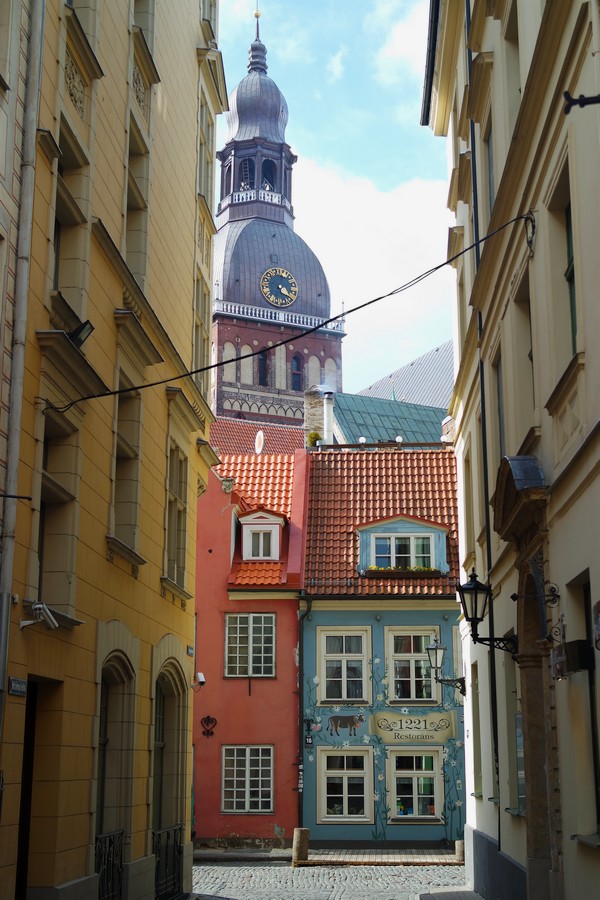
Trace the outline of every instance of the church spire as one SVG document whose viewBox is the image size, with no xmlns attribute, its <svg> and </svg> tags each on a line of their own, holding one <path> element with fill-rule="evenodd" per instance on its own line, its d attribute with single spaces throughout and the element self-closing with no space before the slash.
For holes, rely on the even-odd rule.
<svg viewBox="0 0 600 900">
<path fill-rule="evenodd" d="M 250 46 L 249 51 L 248 72 L 257 72 L 263 75 L 267 73 L 268 66 L 266 60 L 266 48 L 260 39 L 259 24 L 260 14 L 257 1 L 257 8 L 254 14 L 256 21 L 256 35 L 255 39 Z"/>
</svg>

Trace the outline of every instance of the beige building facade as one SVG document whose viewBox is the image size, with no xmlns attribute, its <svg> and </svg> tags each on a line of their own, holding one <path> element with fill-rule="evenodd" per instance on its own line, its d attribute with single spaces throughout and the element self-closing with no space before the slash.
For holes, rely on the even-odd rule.
<svg viewBox="0 0 600 900">
<path fill-rule="evenodd" d="M 14 115 L 3 145 L 4 187 L 21 179 L 21 195 L 1 204 L 0 247 L 3 310 L 15 309 L 3 348 L 10 347 L 12 391 L 2 390 L 2 439 L 7 471 L 3 499 L 0 640 L 1 722 L 0 892 L 4 898 L 168 898 L 191 888 L 192 728 L 191 684 L 195 667 L 195 564 L 196 502 L 216 458 L 208 442 L 210 415 L 207 372 L 210 355 L 215 119 L 228 105 L 217 35 L 217 0 L 180 0 L 175 6 L 153 0 L 25 0 L 3 4 L 0 16 L 0 112 Z M 21 241 L 16 266 L 9 261 L 16 238 Z"/>
<path fill-rule="evenodd" d="M 576 106 L 566 113 L 564 95 L 595 97 L 600 93 L 600 8 L 597 2 L 570 0 L 432 0 L 422 122 L 447 139 L 450 177 L 448 204 L 455 214 L 448 251 L 456 271 L 457 378 L 450 410 L 456 424 L 455 450 L 458 459 L 461 561 L 465 576 L 473 570 L 491 589 L 491 609 L 479 626 L 480 635 L 493 638 L 496 648 L 473 643 L 467 623 L 462 622 L 466 673 L 467 868 L 474 887 L 484 898 L 576 898 L 595 895 L 600 878 L 600 605 L 600 543 L 597 514 L 600 498 L 600 360 L 595 348 L 600 327 L 598 234 L 600 202 L 600 105 Z"/>
</svg>

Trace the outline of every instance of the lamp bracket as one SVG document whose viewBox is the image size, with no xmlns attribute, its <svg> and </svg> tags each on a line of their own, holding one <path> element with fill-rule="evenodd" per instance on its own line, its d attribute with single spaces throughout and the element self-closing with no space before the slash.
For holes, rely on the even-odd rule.
<svg viewBox="0 0 600 900">
<path fill-rule="evenodd" d="M 453 678 L 441 678 L 436 676 L 435 681 L 440 684 L 447 685 L 459 690 L 463 697 L 466 693 L 465 677 Z"/>
<path fill-rule="evenodd" d="M 511 653 L 514 659 L 518 651 L 518 642 L 516 634 L 504 637 L 484 638 L 477 636 L 478 637 L 473 636 L 473 642 L 482 644 L 502 651 Z"/>
</svg>

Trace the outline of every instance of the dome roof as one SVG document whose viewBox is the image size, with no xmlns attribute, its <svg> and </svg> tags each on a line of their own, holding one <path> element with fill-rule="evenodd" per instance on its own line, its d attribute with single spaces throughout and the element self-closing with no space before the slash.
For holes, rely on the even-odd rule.
<svg viewBox="0 0 600 900">
<path fill-rule="evenodd" d="M 298 295 L 296 301 L 285 311 L 327 319 L 330 315 L 330 294 L 326 278 L 319 260 L 303 239 L 285 224 L 257 218 L 233 222 L 219 232 L 215 239 L 214 277 L 219 286 L 216 291 L 216 298 L 224 301 L 265 308 L 269 305 L 260 292 L 259 285 L 261 275 L 272 266 L 280 266 L 290 272 L 298 283 Z"/>
<path fill-rule="evenodd" d="M 249 53 L 248 74 L 231 93 L 229 100 L 230 109 L 226 116 L 229 130 L 228 141 L 252 140 L 258 138 L 279 143 L 285 142 L 285 130 L 288 120 L 288 108 L 285 98 L 275 83 L 267 74 L 266 47 L 257 37 L 250 47 Z"/>
</svg>

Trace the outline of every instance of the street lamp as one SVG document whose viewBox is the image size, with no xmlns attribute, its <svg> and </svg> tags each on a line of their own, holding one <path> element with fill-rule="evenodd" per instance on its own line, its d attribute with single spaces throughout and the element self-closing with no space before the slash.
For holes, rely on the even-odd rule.
<svg viewBox="0 0 600 900">
<path fill-rule="evenodd" d="M 515 656 L 518 648 L 517 635 L 481 638 L 478 633 L 478 625 L 485 617 L 488 605 L 491 600 L 491 591 L 490 586 L 480 582 L 473 568 L 468 581 L 464 584 L 457 583 L 457 588 L 464 617 L 470 626 L 472 639 L 474 644 L 479 643 L 508 652 Z"/>
<path fill-rule="evenodd" d="M 463 696 L 466 694 L 465 677 L 445 679 L 439 676 L 442 666 L 445 652 L 447 648 L 443 645 L 440 645 L 436 637 L 431 644 L 427 645 L 426 649 L 428 654 L 430 665 L 437 683 L 449 685 L 459 690 Z"/>
</svg>

